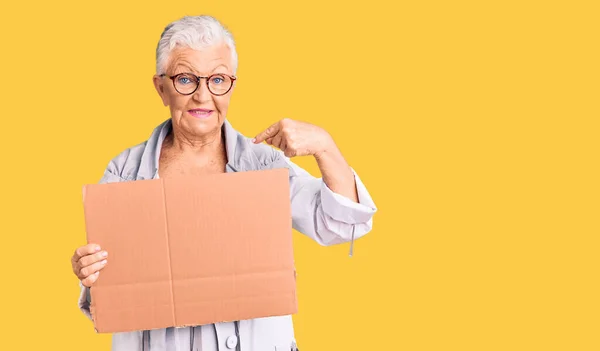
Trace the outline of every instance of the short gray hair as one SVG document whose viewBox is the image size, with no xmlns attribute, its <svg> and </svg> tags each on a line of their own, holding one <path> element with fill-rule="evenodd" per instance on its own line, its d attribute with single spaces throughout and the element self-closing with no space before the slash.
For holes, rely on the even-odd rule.
<svg viewBox="0 0 600 351">
<path fill-rule="evenodd" d="M 176 46 L 189 47 L 193 49 L 200 50 L 214 45 L 225 44 L 229 47 L 232 53 L 233 74 L 236 75 L 238 59 L 234 40 L 232 35 L 219 21 L 212 17 L 207 15 L 200 16 L 186 16 L 167 25 L 161 35 L 156 51 L 156 73 L 160 74 L 164 73 L 166 63 L 171 52 Z"/>
</svg>

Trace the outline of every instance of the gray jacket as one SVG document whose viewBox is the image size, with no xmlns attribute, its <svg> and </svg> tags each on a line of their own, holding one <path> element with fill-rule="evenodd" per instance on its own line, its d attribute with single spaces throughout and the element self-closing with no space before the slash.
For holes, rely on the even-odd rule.
<svg viewBox="0 0 600 351">
<path fill-rule="evenodd" d="M 358 191 L 359 203 L 354 202 L 330 190 L 322 180 L 314 177 L 284 156 L 282 152 L 264 144 L 255 144 L 234 129 L 226 119 L 223 126 L 225 138 L 227 158 L 226 172 L 235 172 L 288 167 L 290 175 L 290 197 L 292 212 L 292 224 L 294 229 L 324 246 L 348 242 L 352 242 L 370 232 L 372 225 L 372 217 L 377 210 L 370 195 L 358 176 L 353 170 Z M 118 351 L 181 351 L 185 350 L 212 351 L 263 351 L 292 350 L 296 344 L 291 316 L 279 316 L 191 327 L 159 329 L 155 330 L 118 333 L 112 335 L 112 351 Z M 148 140 L 125 150 L 110 161 L 99 183 L 130 181 L 158 178 L 159 157 L 162 143 L 172 127 L 171 119 L 168 119 L 154 129 Z M 91 320 L 89 289 L 80 284 L 79 308 Z"/>
</svg>

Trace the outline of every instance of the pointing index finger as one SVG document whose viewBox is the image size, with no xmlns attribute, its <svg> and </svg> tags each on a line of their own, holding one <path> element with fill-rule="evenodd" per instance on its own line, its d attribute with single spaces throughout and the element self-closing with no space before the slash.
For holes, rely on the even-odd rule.
<svg viewBox="0 0 600 351">
<path fill-rule="evenodd" d="M 254 143 L 260 143 L 269 138 L 274 136 L 279 132 L 280 126 L 279 122 L 276 122 L 265 130 L 256 136 L 253 140 Z"/>
</svg>

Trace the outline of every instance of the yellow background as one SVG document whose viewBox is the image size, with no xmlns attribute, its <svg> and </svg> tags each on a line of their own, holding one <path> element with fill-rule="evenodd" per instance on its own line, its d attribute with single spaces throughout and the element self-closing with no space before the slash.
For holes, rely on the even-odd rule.
<svg viewBox="0 0 600 351">
<path fill-rule="evenodd" d="M 127 1 L 80 2 L 4 2 L 0 7 L 1 59 L 2 172 L 0 350 L 83 350 L 109 350 L 110 335 L 96 335 L 90 322 L 77 310 L 78 283 L 68 262 L 74 249 L 85 242 L 80 186 L 99 181 L 107 162 L 122 150 L 147 139 L 154 127 L 169 116 L 152 85 L 155 48 L 165 24 L 184 15 L 211 14 L 221 20 L 235 34 L 240 58 L 239 79 L 228 117 L 236 128 L 250 137 L 284 116 L 326 127 L 369 189 L 379 209 L 371 233 L 356 243 L 355 257 L 348 258 L 348 245 L 321 247 L 296 232 L 294 238 L 300 312 L 293 318 L 301 350 L 600 350 L 598 138 L 599 130 L 599 7 L 592 1 L 402 1 L 330 2 L 322 1 L 175 1 L 131 3 Z M 296 162 L 318 176 L 318 170 L 312 158 L 299 158 Z"/>
</svg>

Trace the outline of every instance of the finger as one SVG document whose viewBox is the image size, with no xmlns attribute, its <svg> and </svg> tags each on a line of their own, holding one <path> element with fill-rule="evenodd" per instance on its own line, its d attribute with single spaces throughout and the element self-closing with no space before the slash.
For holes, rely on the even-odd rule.
<svg viewBox="0 0 600 351">
<path fill-rule="evenodd" d="M 94 274 L 102 269 L 106 266 L 107 262 L 107 260 L 102 260 L 104 261 L 97 262 L 89 266 L 82 268 L 79 272 L 79 273 L 78 277 L 83 280 Z"/>
<path fill-rule="evenodd" d="M 100 246 L 92 243 L 87 245 L 77 248 L 74 253 L 72 258 L 73 262 L 77 262 L 83 257 L 92 254 L 101 250 Z"/>
<path fill-rule="evenodd" d="M 286 149 L 281 151 L 285 152 L 284 153 L 284 157 L 285 156 L 289 158 L 297 156 L 298 154 L 297 150 L 292 146 L 294 145 L 287 146 L 286 144 Z"/>
<path fill-rule="evenodd" d="M 93 264 L 107 258 L 108 254 L 107 251 L 102 251 L 92 255 L 88 255 L 83 257 L 79 260 L 79 265 L 81 268 L 92 265 Z"/>
<path fill-rule="evenodd" d="M 99 270 L 98 272 L 81 280 L 82 284 L 88 288 L 92 286 L 98 278 L 99 274 Z"/>
<path fill-rule="evenodd" d="M 273 138 L 272 143 L 272 145 L 278 148 L 280 148 L 280 145 L 282 141 L 283 137 L 281 133 L 279 133 Z"/>
<path fill-rule="evenodd" d="M 273 140 L 272 136 L 271 138 L 267 138 L 265 141 L 267 144 L 272 145 Z"/>
<path fill-rule="evenodd" d="M 287 141 L 284 137 L 280 142 L 279 149 L 285 153 L 287 146 Z"/>
<path fill-rule="evenodd" d="M 276 122 L 265 130 L 256 136 L 253 140 L 254 143 L 260 143 L 264 141 L 266 139 L 270 137 L 274 137 L 279 131 L 280 127 L 280 122 Z"/>
</svg>

